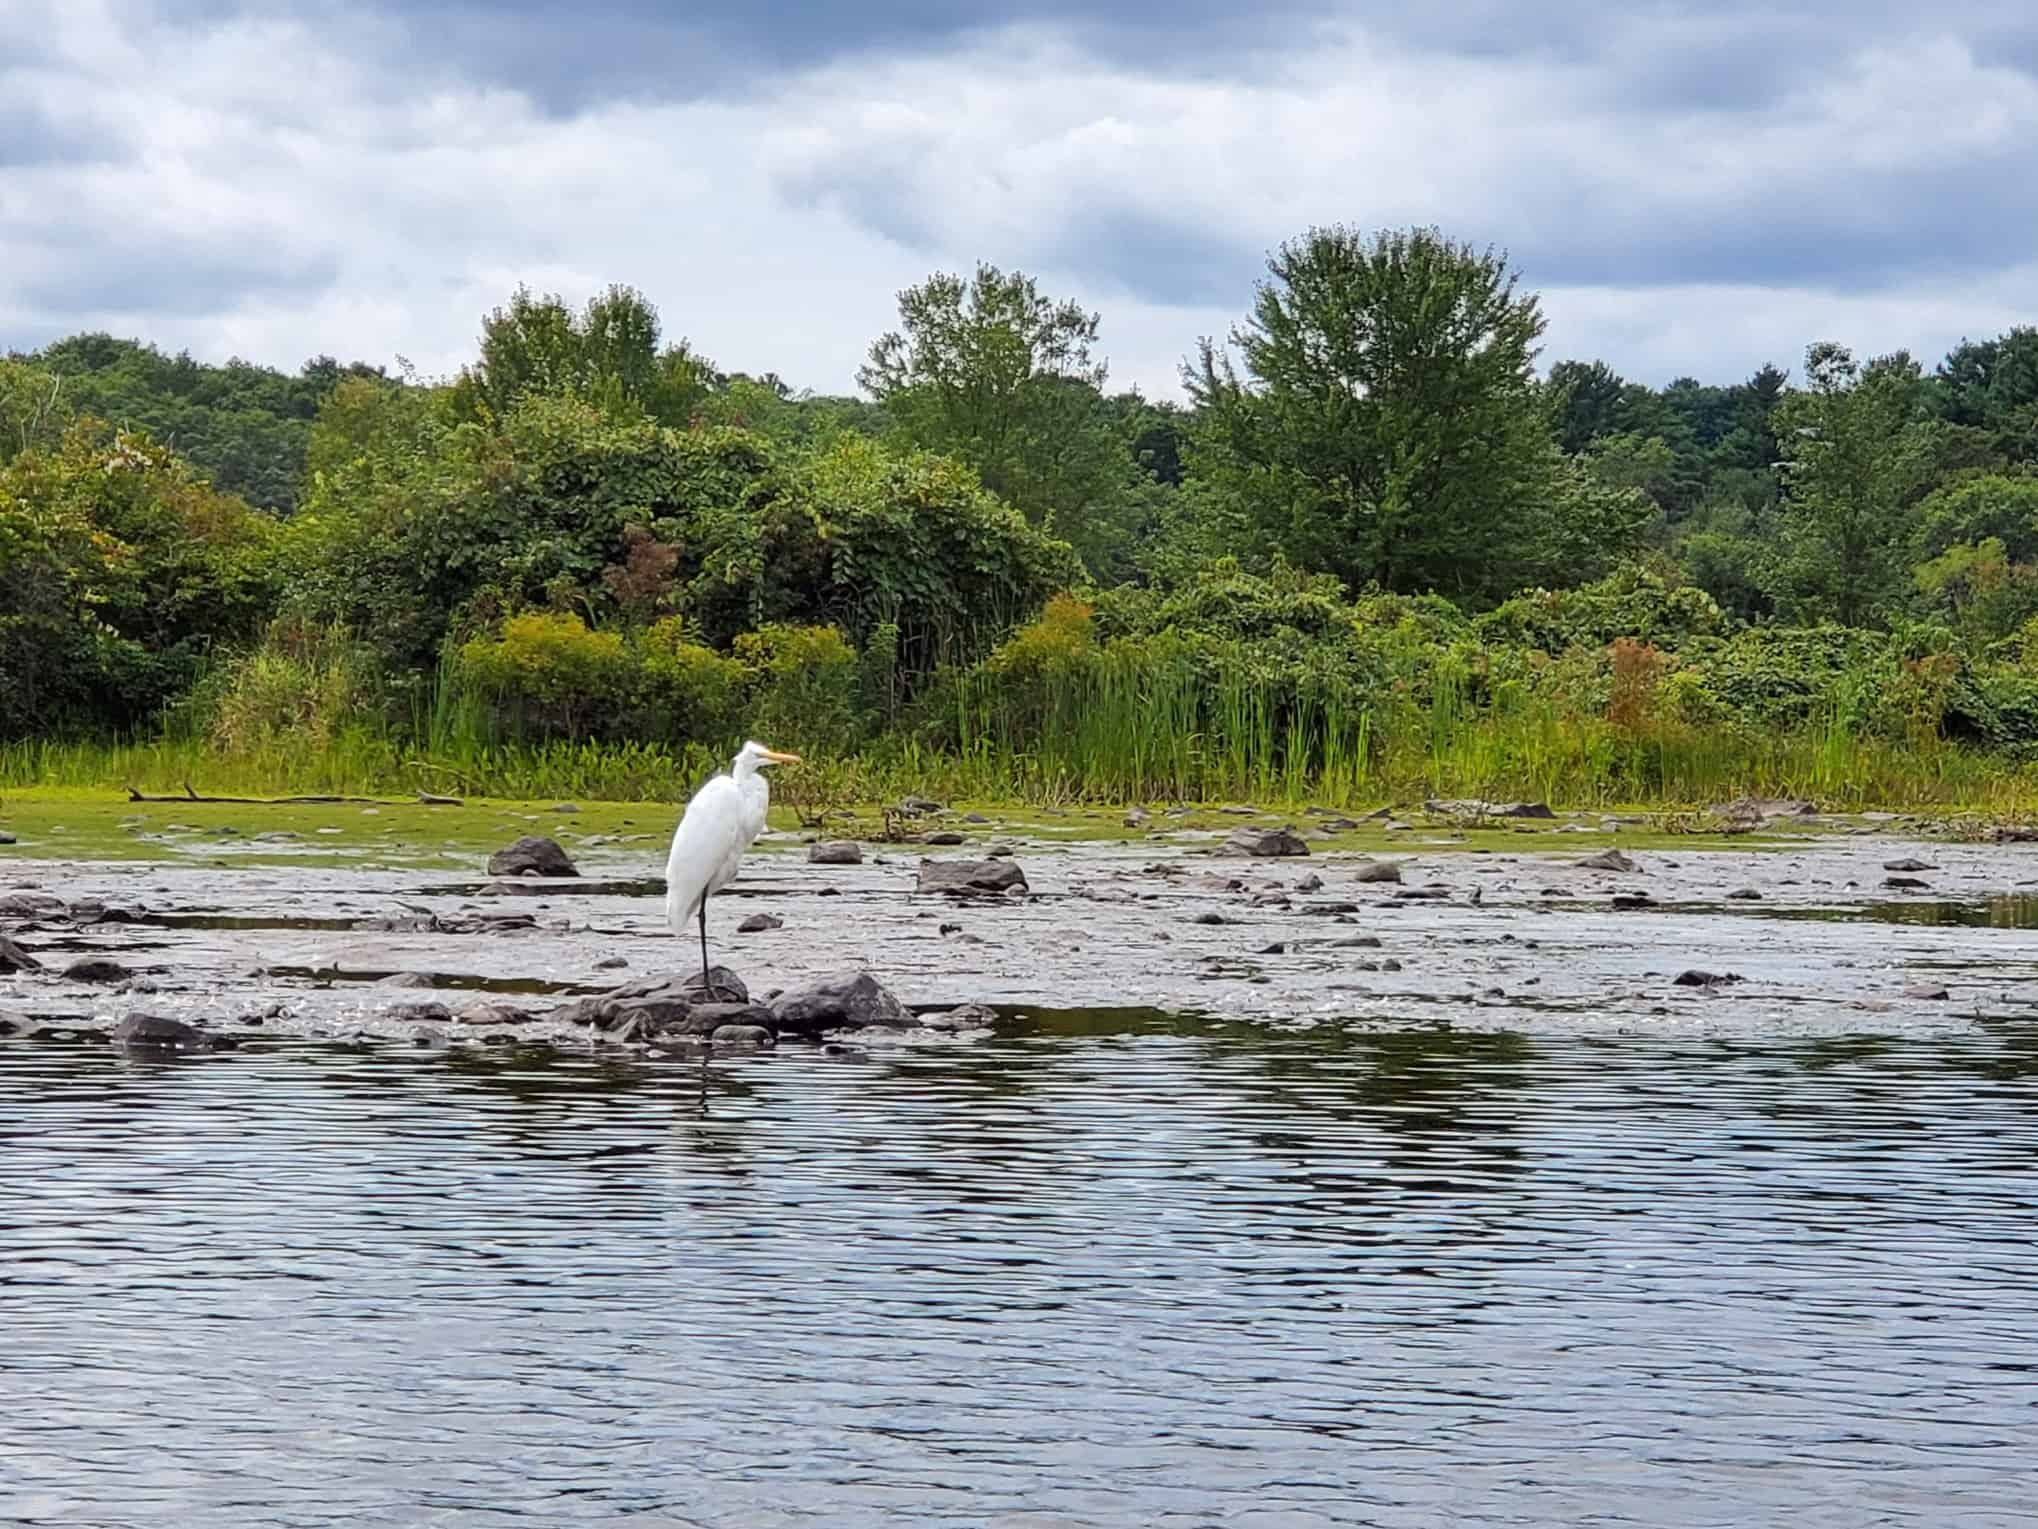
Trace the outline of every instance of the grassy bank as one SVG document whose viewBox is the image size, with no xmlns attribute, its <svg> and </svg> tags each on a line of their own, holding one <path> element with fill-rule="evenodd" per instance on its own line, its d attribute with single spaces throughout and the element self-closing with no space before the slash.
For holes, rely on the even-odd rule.
<svg viewBox="0 0 2038 1529">
<path fill-rule="evenodd" d="M 1189 732 L 1175 723 L 1169 694 L 1150 687 L 1026 720 L 1030 747 L 1007 737 L 1009 714 L 987 707 L 964 718 L 964 747 L 945 752 L 897 741 L 787 769 L 778 777 L 778 799 L 792 809 L 869 807 L 913 792 L 947 801 L 1038 806 L 1247 801 L 1274 808 L 1312 803 L 1346 810 L 1437 796 L 1546 800 L 1556 807 L 1686 809 L 1751 795 L 1804 796 L 1831 810 L 1964 810 L 2008 814 L 2038 807 L 2038 767 L 2013 757 L 1925 736 L 1903 742 L 1826 726 L 1787 731 L 1663 724 L 1637 729 L 1536 708 L 1455 716 L 1440 708 L 1393 718 L 1299 707 L 1276 722 L 1243 699 L 1229 727 Z M 583 742 L 420 751 L 380 733 L 355 732 L 312 747 L 274 739 L 260 748 L 229 752 L 194 741 L 95 743 L 25 742 L 0 747 L 0 789 L 139 789 L 149 793 L 410 795 L 420 791 L 519 801 L 676 802 L 727 761 L 728 747 Z"/>
</svg>

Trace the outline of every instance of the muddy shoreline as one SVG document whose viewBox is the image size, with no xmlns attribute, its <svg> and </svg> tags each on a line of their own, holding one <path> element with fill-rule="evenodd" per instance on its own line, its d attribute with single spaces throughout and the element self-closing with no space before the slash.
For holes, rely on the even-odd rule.
<svg viewBox="0 0 2038 1529">
<path fill-rule="evenodd" d="M 1013 838 L 1028 893 L 966 898 L 915 891 L 920 859 L 970 855 L 971 849 L 871 845 L 861 866 L 808 864 L 798 834 L 772 834 L 710 913 L 712 952 L 762 996 L 842 972 L 868 971 L 917 1013 L 986 1004 L 1004 1025 L 1063 1010 L 1134 1007 L 1291 1027 L 1429 1027 L 1536 1032 L 1904 1033 L 2038 1018 L 2038 848 L 1947 844 L 1857 823 L 1751 848 L 1728 838 L 1622 851 L 1633 870 L 1584 865 L 1618 836 L 1521 835 L 1519 848 L 1409 833 L 1389 851 L 1339 849 L 1267 860 L 1227 853 L 1207 835 L 1110 842 Z M 436 1044 L 605 1044 L 589 1027 L 541 1017 L 569 1000 L 662 974 L 684 980 L 698 962 L 664 927 L 656 852 L 640 844 L 580 848 L 578 880 L 508 881 L 435 869 L 244 863 L 232 866 L 18 857 L 0 863 L 0 893 L 45 897 L 50 911 L 27 917 L 19 900 L 0 928 L 44 967 L 0 976 L 0 1016 L 14 1039 L 101 1041 L 125 1016 L 143 1010 L 244 1040 L 281 1036 Z M 402 1004 L 492 997 L 540 1017 L 517 1023 L 420 1022 L 402 1017 Z M 115 962 L 132 976 L 106 984 L 65 980 L 62 969 L 87 958 Z M 917 1030 L 854 1036 L 857 1045 L 956 1039 Z M 739 920 L 763 911 L 782 925 L 739 935 Z M 1398 867 L 1400 882 L 1361 878 L 1383 858 Z"/>
</svg>

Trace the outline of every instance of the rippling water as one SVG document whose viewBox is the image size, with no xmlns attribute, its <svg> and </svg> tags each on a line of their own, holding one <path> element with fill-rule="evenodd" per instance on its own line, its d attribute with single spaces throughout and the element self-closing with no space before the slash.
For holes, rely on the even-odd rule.
<svg viewBox="0 0 2038 1529">
<path fill-rule="evenodd" d="M 0 1045 L 0 1519 L 66 1525 L 630 1525 L 2029 1524 L 2038 1435 L 2032 1234 L 2038 1191 L 2038 1035 L 2006 1029 L 1958 1038 L 1774 1043 L 1431 1034 L 1285 1035 L 1129 1013 L 1058 1017 L 987 1043 L 833 1059 L 798 1053 L 716 1066 L 704 1117 L 697 1069 L 542 1056 L 365 1052 L 301 1044 L 169 1064 L 123 1060 L 94 1047 Z"/>
</svg>

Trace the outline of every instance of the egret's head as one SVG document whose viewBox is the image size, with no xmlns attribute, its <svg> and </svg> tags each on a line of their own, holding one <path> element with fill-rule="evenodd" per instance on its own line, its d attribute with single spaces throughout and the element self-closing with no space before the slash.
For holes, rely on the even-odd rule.
<svg viewBox="0 0 2038 1529">
<path fill-rule="evenodd" d="M 753 769 L 778 764 L 800 762 L 801 757 L 795 753 L 777 751 L 753 740 L 745 743 L 737 758 L 738 765 Z"/>
</svg>

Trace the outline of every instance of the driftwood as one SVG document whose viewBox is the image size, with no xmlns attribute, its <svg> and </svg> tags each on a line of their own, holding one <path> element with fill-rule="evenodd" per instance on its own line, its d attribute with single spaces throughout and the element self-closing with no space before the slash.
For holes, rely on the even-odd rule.
<svg viewBox="0 0 2038 1529">
<path fill-rule="evenodd" d="M 183 795 L 153 795 L 143 793 L 131 785 L 126 787 L 131 803 L 184 803 L 254 805 L 306 805 L 345 804 L 462 806 L 461 798 L 419 792 L 415 798 L 392 799 L 338 795 L 301 795 L 276 798 L 206 795 L 197 794 L 187 781 Z"/>
</svg>

